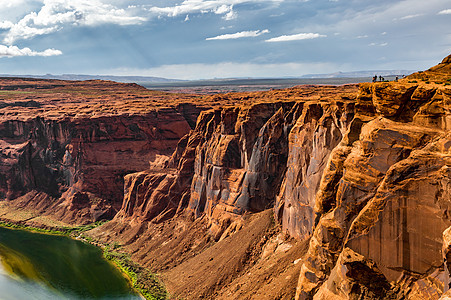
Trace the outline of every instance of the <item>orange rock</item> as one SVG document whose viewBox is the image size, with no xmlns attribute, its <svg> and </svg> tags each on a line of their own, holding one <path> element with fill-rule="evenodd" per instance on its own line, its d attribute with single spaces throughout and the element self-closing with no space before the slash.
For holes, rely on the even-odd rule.
<svg viewBox="0 0 451 300">
<path fill-rule="evenodd" d="M 357 113 L 354 120 L 360 120 L 353 130 L 352 124 L 339 146 L 333 150 L 321 180 L 320 188 L 316 196 L 315 209 L 321 216 L 310 240 L 310 246 L 302 266 L 297 291 L 297 299 L 327 299 L 369 296 L 374 288 L 368 285 L 367 276 L 353 277 L 346 253 L 350 251 L 359 258 L 360 272 L 365 273 L 369 266 L 385 283 L 379 287 L 379 298 L 391 298 L 386 286 L 387 282 L 405 297 L 438 299 L 443 289 L 443 260 L 441 252 L 442 232 L 451 225 L 447 213 L 450 203 L 451 137 L 449 133 L 449 89 L 446 85 L 440 86 L 423 82 L 408 82 L 431 75 L 433 68 L 427 72 L 419 73 L 395 83 L 361 84 L 357 99 Z M 434 72 L 434 78 L 438 80 L 439 74 Z M 443 64 L 439 70 L 447 70 Z M 375 108 L 371 110 L 371 101 Z"/>
<path fill-rule="evenodd" d="M 0 93 L 2 100 L 0 187 L 2 194 L 18 205 L 37 206 L 41 211 L 65 220 L 87 221 L 120 209 L 112 221 L 94 231 L 93 235 L 105 242 L 120 241 L 139 263 L 164 271 L 172 277 L 167 280 L 178 296 L 190 299 L 213 298 L 219 290 L 239 277 L 239 291 L 253 291 L 253 283 L 245 279 L 253 264 L 265 264 L 268 253 L 261 257 L 270 230 L 309 243 L 305 255 L 296 258 L 298 278 L 296 299 L 403 298 L 439 299 L 449 281 L 449 244 L 451 179 L 451 117 L 450 56 L 438 66 L 393 82 L 340 86 L 306 86 L 274 91 L 206 96 L 176 95 L 146 91 L 136 86 L 95 81 L 88 83 L 12 80 L 0 85 L 15 93 Z M 266 208 L 272 208 L 281 227 L 270 227 Z M 46 93 L 36 93 L 30 98 L 23 92 L 38 87 Z M 267 295 L 271 298 L 293 297 L 294 289 L 293 293 Z M 123 203 L 119 204 L 124 174 L 125 178 Z M 244 235 L 247 241 L 237 241 Z"/>
</svg>

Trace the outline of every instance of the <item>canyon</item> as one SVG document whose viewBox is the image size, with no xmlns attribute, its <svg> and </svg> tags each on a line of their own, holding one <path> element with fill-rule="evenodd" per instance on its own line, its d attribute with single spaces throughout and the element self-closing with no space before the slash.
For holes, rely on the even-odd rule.
<svg viewBox="0 0 451 300">
<path fill-rule="evenodd" d="M 448 299 L 451 259 L 451 60 L 449 56 L 436 66 L 395 81 L 329 86 L 301 86 L 280 90 L 209 95 L 175 94 L 149 91 L 137 85 L 98 81 L 68 81 L 8 78 L 0 79 L 0 216 L 3 221 L 48 228 L 86 224 L 102 220 L 110 221 L 85 233 L 90 239 L 103 244 L 115 244 L 135 262 L 158 275 L 171 299 Z"/>
</svg>

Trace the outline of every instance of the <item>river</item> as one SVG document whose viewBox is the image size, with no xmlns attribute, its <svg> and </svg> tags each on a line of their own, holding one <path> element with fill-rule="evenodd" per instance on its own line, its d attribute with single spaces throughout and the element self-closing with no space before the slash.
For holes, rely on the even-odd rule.
<svg viewBox="0 0 451 300">
<path fill-rule="evenodd" d="M 129 283 L 118 269 L 103 258 L 101 250 L 94 246 L 62 236 L 34 233 L 29 231 L 8 229 L 0 227 L 0 300 L 24 300 L 33 299 L 37 300 L 66 299 L 70 300 L 87 299 L 132 300 L 143 299 L 132 290 Z"/>
</svg>

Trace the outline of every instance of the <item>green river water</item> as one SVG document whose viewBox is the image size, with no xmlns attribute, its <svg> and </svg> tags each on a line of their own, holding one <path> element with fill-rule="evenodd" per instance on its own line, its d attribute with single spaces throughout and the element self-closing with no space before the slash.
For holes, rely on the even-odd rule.
<svg viewBox="0 0 451 300">
<path fill-rule="evenodd" d="M 123 299 L 132 300 L 143 299 L 132 290 L 129 283 L 118 269 L 103 258 L 101 250 L 96 247 L 66 237 L 28 232 L 23 230 L 13 230 L 0 227 L 0 300 L 41 300 L 64 299 L 74 300 L 83 299 L 112 299 L 116 300 Z"/>
</svg>

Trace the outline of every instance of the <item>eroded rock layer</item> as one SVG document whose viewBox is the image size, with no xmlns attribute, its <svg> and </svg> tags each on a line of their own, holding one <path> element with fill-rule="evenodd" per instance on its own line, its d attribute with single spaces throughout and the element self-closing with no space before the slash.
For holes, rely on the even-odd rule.
<svg viewBox="0 0 451 300">
<path fill-rule="evenodd" d="M 339 135 L 336 122 L 341 126 L 352 119 L 356 89 L 355 85 L 339 87 L 299 87 L 288 90 L 254 94 L 247 105 L 217 108 L 200 113 L 195 129 L 181 139 L 170 160 L 145 171 L 126 175 L 125 194 L 122 208 L 113 220 L 89 233 L 102 242 L 119 242 L 131 253 L 133 258 L 157 272 L 161 272 L 170 293 L 175 297 L 187 297 L 192 299 L 218 297 L 236 297 L 220 292 L 226 285 L 237 286 L 232 289 L 238 298 L 247 293 L 248 285 L 242 291 L 239 279 L 250 267 L 260 270 L 273 270 L 279 274 L 272 284 L 275 288 L 269 288 L 263 283 L 254 287 L 255 292 L 270 299 L 276 290 L 282 299 L 294 297 L 297 275 L 301 264 L 290 271 L 284 272 L 305 249 L 305 242 L 286 242 L 276 229 L 277 225 L 266 217 L 270 216 L 284 181 L 290 150 L 294 143 L 289 137 L 297 123 L 300 128 L 303 120 L 314 123 L 310 132 L 315 132 L 317 123 L 320 131 L 329 131 Z M 259 270 L 253 278 L 257 281 L 269 275 Z M 270 95 L 281 95 L 268 102 L 261 100 Z M 261 254 L 266 258 L 259 266 Z M 276 269 L 272 265 L 276 262 L 280 265 Z M 283 207 L 278 212 L 283 217 Z M 285 230 L 291 231 L 290 223 Z M 323 143 L 330 142 L 328 136 Z"/>
<path fill-rule="evenodd" d="M 38 131 L 6 124 L 1 130 L 17 133 L 5 137 L 3 151 L 1 187 L 5 197 L 13 198 L 24 207 L 37 203 L 49 203 L 49 197 L 71 198 L 67 205 L 79 214 L 89 206 L 93 215 L 95 199 L 113 190 L 114 184 L 100 185 L 97 180 L 100 165 L 106 170 L 105 179 L 115 174 L 109 166 L 129 166 L 125 175 L 123 204 L 113 220 L 89 232 L 90 236 L 104 243 L 117 242 L 135 261 L 160 274 L 172 298 L 201 299 L 399 299 L 446 299 L 450 283 L 451 223 L 449 214 L 451 202 L 451 60 L 448 56 L 437 66 L 394 82 L 380 82 L 341 86 L 307 86 L 257 93 L 234 93 L 195 98 L 199 107 L 179 103 L 136 116 L 114 113 L 109 118 L 112 122 L 99 118 L 61 120 L 41 119 L 18 120 L 13 124 L 41 124 Z M 46 148 L 58 142 L 58 165 L 53 167 L 51 158 L 55 156 Z M 24 197 L 13 193 L 23 188 L 32 191 Z M 46 176 L 38 179 L 34 174 L 38 171 Z M 139 128 L 131 126 L 139 118 Z M 34 102 L 27 109 L 38 109 Z M 112 145 L 117 145 L 118 151 L 111 151 Z M 158 122 L 152 119 L 158 111 Z M 160 138 L 151 135 L 156 132 Z"/>
<path fill-rule="evenodd" d="M 448 83 L 451 76 L 429 71 L 422 75 L 441 79 L 435 83 L 414 81 L 418 73 L 399 82 L 385 83 L 361 84 L 357 100 L 355 121 L 359 126 L 350 127 L 347 135 L 333 151 L 320 183 L 320 189 L 316 195 L 316 212 L 321 216 L 311 238 L 309 248 L 301 269 L 297 291 L 297 298 L 304 299 L 394 298 L 404 296 L 410 299 L 436 299 L 448 288 L 449 274 L 444 270 L 442 246 L 442 233 L 451 224 L 448 212 L 450 207 L 451 129 L 451 90 Z"/>
<path fill-rule="evenodd" d="M 193 131 L 181 140 L 170 161 L 160 168 L 130 175 L 123 208 L 109 226 L 129 232 L 140 223 L 140 229 L 128 243 L 132 250 L 139 243 L 146 245 L 140 236 L 155 225 L 142 226 L 142 222 L 159 223 L 175 216 L 190 216 L 191 220 L 203 220 L 210 238 L 222 244 L 245 226 L 245 217 L 272 207 L 281 234 L 309 244 L 304 255 L 299 254 L 299 274 L 296 293 L 297 299 L 338 299 L 361 298 L 365 299 L 405 297 L 415 299 L 437 299 L 447 287 L 448 276 L 443 263 L 443 231 L 449 227 L 451 153 L 450 75 L 444 74 L 446 58 L 442 66 L 398 81 L 361 84 L 355 93 L 350 87 L 336 88 L 332 95 L 316 90 L 296 98 L 297 89 L 292 89 L 293 97 L 288 99 L 259 102 L 257 96 L 254 104 L 245 106 L 229 106 L 202 112 Z M 263 250 L 261 260 L 254 263 L 264 268 Z M 221 287 L 205 286 L 214 293 Z M 227 290 L 235 283 L 226 281 Z M 190 294 L 192 298 L 207 294 Z M 432 83 L 421 76 L 435 79 Z M 145 263 L 146 257 L 141 255 L 140 259 Z M 109 239 L 98 232 L 97 236 Z"/>
<path fill-rule="evenodd" d="M 234 221 L 240 222 L 242 214 L 262 211 L 275 205 L 279 206 L 278 213 L 284 221 L 284 228 L 295 237 L 296 220 L 302 218 L 288 213 L 292 205 L 298 206 L 297 201 L 290 196 L 282 196 L 276 203 L 274 202 L 282 187 L 285 193 L 296 193 L 302 199 L 302 192 L 294 192 L 287 189 L 295 189 L 298 182 L 292 182 L 291 178 L 321 173 L 314 168 L 324 168 L 328 155 L 335 144 L 341 139 L 342 131 L 352 119 L 354 108 L 352 96 L 355 86 L 345 86 L 338 88 L 324 88 L 316 93 L 314 99 L 308 96 L 312 92 L 310 88 L 294 89 L 290 93 L 302 95 L 307 92 L 306 97 L 299 97 L 298 101 L 274 100 L 269 103 L 265 102 L 239 107 L 234 106 L 208 110 L 201 113 L 195 128 L 191 133 L 182 139 L 170 160 L 155 170 L 150 170 L 126 176 L 125 197 L 122 209 L 115 219 L 133 220 L 132 222 L 148 221 L 159 222 L 164 215 L 172 216 L 178 211 L 190 212 L 196 218 L 206 215 L 209 220 L 209 231 L 217 240 L 228 235 Z M 320 182 L 316 179 L 315 185 L 309 193 L 314 194 Z M 314 136 L 315 147 L 312 152 L 308 146 Z M 312 227 L 314 216 L 311 209 L 308 218 Z M 287 163 L 292 174 L 286 181 Z M 305 169 L 300 170 L 295 166 L 303 164 L 307 160 Z"/>
<path fill-rule="evenodd" d="M 162 107 L 152 102 L 170 100 L 170 95 L 153 94 L 137 85 L 97 81 L 85 82 L 75 82 L 3 79 L 0 83 L 0 95 L 3 99 L 1 111 L 0 136 L 1 151 L 0 174 L 0 198 L 8 200 L 17 207 L 30 207 L 42 214 L 50 214 L 67 223 L 86 223 L 102 219 L 112 219 L 121 205 L 123 196 L 123 177 L 128 173 L 148 168 L 150 162 L 161 156 L 169 157 L 175 148 L 179 139 L 191 130 L 190 124 L 194 124 L 198 114 L 203 108 L 187 103 L 176 103 Z M 38 94 L 35 89 L 45 90 Z"/>
</svg>

